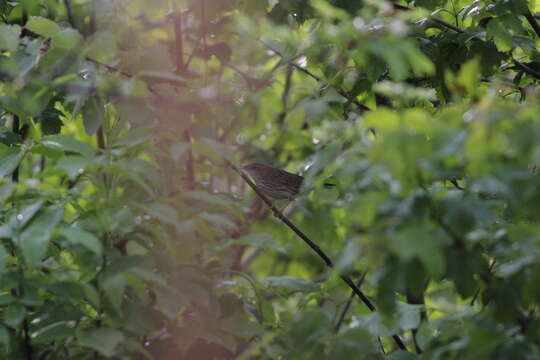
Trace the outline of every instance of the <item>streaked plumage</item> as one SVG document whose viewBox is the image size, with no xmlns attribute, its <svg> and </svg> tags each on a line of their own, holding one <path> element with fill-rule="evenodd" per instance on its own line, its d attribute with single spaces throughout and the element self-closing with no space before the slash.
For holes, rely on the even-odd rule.
<svg viewBox="0 0 540 360">
<path fill-rule="evenodd" d="M 252 163 L 242 167 L 255 181 L 258 188 L 266 195 L 277 200 L 293 200 L 299 192 L 304 177 L 291 173 L 281 169 L 272 167 L 261 163 Z"/>
</svg>

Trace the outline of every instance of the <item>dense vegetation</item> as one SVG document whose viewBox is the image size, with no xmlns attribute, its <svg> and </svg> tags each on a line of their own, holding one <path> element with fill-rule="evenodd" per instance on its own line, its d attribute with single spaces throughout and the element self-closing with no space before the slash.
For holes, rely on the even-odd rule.
<svg viewBox="0 0 540 360">
<path fill-rule="evenodd" d="M 24 0 L 0 2 L 0 352 L 5 359 L 526 359 L 540 359 L 540 176 L 540 51 L 539 1 L 528 0 L 155 0 Z M 270 208 L 236 169 L 254 160 L 305 175 L 302 195 L 281 213 Z M 330 190 L 322 186 L 328 180 L 338 185 Z"/>
</svg>

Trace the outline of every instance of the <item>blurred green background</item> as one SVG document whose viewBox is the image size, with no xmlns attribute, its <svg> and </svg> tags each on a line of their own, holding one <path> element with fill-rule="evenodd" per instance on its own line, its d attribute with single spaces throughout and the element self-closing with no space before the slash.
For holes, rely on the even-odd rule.
<svg viewBox="0 0 540 360">
<path fill-rule="evenodd" d="M 540 263 L 540 179 L 537 172 L 540 165 L 540 2 L 536 0 L 410 0 L 406 1 L 344 0 L 24 0 L 0 2 L 0 318 L 0 354 L 7 359 L 402 359 L 540 359 Z M 304 175 L 303 194 L 285 209 L 288 217 L 335 262 L 332 270 L 267 207 L 228 163 L 239 167 L 254 160 Z M 373 312 L 352 296 L 343 276 L 356 281 L 377 309 Z M 329 180 L 338 186 L 328 190 L 322 185 Z"/>
</svg>

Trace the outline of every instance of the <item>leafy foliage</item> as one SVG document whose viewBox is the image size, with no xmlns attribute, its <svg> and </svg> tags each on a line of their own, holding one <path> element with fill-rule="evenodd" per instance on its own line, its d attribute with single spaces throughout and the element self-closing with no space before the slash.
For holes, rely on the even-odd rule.
<svg viewBox="0 0 540 360">
<path fill-rule="evenodd" d="M 538 1 L 427 0 L 389 1 L 317 0 L 161 0 L 150 3 L 140 0 L 38 0 L 0 2 L 0 354 L 7 359 L 98 359 L 438 359 L 539 358 L 539 206 L 540 70 Z M 254 160 L 304 174 L 302 195 L 284 211 L 289 219 L 334 260 L 331 270 L 282 222 L 277 220 L 234 169 Z M 353 277 L 375 307 L 372 311 L 352 295 L 343 280 Z M 330 190 L 322 185 L 329 181 L 338 185 Z"/>
</svg>

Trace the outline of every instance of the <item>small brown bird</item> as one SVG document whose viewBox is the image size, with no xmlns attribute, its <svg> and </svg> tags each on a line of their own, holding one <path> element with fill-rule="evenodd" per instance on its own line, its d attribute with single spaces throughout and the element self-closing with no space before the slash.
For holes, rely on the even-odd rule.
<svg viewBox="0 0 540 360">
<path fill-rule="evenodd" d="M 260 163 L 251 163 L 241 168 L 245 171 L 255 180 L 258 189 L 264 194 L 276 200 L 287 200 L 292 201 L 298 194 L 304 178 L 302 176 L 288 172 L 284 170 Z M 335 186 L 334 184 L 327 183 L 323 184 L 327 187 Z"/>
</svg>

